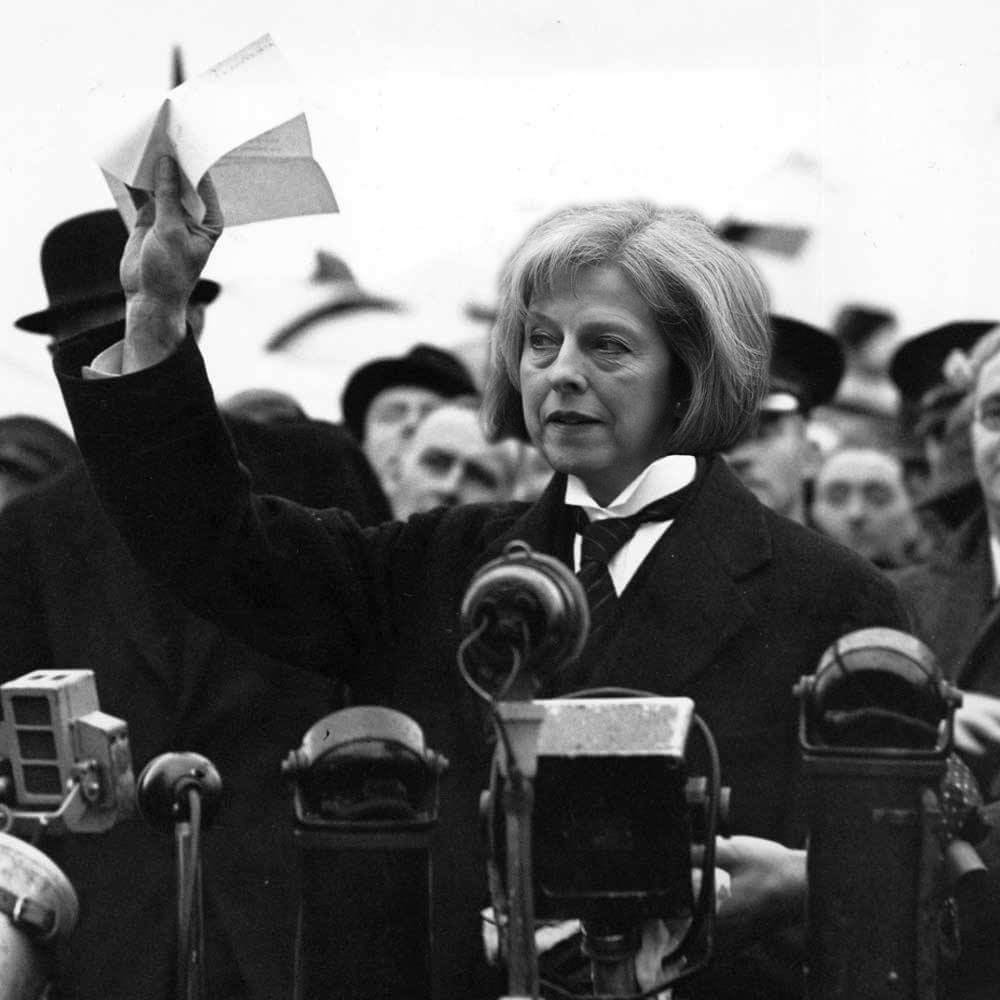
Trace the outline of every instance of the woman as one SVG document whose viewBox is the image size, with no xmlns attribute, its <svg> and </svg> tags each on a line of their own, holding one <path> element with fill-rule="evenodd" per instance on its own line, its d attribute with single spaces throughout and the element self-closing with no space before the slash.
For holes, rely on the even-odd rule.
<svg viewBox="0 0 1000 1000">
<path fill-rule="evenodd" d="M 753 420 L 767 373 L 766 295 L 753 267 L 694 218 L 640 204 L 566 210 L 530 231 L 506 268 L 487 411 L 492 431 L 525 430 L 557 472 L 537 503 L 450 508 L 364 532 L 339 511 L 318 512 L 250 493 L 219 422 L 196 346 L 184 336 L 183 305 L 222 227 L 211 190 L 205 223 L 196 226 L 179 205 L 176 167 L 166 157 L 158 167 L 156 197 L 143 206 L 121 270 L 129 307 L 121 379 L 85 380 L 79 374 L 93 360 L 71 344 L 57 360 L 63 390 L 96 486 L 137 555 L 204 613 L 218 618 L 282 660 L 344 676 L 360 700 L 389 700 L 422 725 L 430 745 L 450 758 L 434 852 L 436 996 L 487 996 L 498 992 L 481 965 L 477 912 L 486 894 L 476 806 L 490 758 L 481 706 L 455 669 L 461 599 L 474 573 L 516 537 L 575 566 L 580 545 L 573 506 L 590 518 L 632 514 L 652 500 L 684 490 L 684 500 L 667 521 L 642 525 L 609 566 L 620 599 L 571 672 L 550 693 L 609 683 L 693 698 L 719 743 L 725 783 L 731 786 L 734 831 L 793 845 L 802 842 L 794 795 L 797 758 L 793 685 L 836 637 L 859 627 L 904 623 L 893 592 L 875 571 L 847 552 L 767 511 L 735 480 L 717 454 Z M 718 964 L 720 982 L 704 986 L 705 996 L 780 996 L 745 950 Z M 774 843 L 777 861 L 764 871 L 747 866 L 747 881 L 775 917 L 787 901 L 789 853 Z M 734 874 L 734 900 L 745 880 Z"/>
</svg>

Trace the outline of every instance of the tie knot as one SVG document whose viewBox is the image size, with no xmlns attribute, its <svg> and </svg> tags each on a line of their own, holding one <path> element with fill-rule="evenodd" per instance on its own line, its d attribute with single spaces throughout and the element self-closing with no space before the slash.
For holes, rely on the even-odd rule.
<svg viewBox="0 0 1000 1000">
<path fill-rule="evenodd" d="M 580 510 L 580 516 L 585 523 L 580 524 L 581 546 L 581 561 L 585 563 L 594 561 L 607 565 L 614 556 L 634 534 L 639 523 L 630 518 L 607 518 L 591 521 Z"/>
<path fill-rule="evenodd" d="M 581 537 L 581 563 L 596 561 L 606 565 L 634 534 L 640 525 L 649 522 L 674 519 L 682 505 L 691 492 L 691 486 L 687 487 L 652 502 L 635 514 L 625 517 L 617 517 L 589 520 L 581 507 L 577 512 L 577 529 Z"/>
</svg>

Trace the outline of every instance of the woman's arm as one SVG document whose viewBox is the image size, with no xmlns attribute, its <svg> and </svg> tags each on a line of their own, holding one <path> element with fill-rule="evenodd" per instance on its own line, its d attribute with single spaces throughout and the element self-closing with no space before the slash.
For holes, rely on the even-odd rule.
<svg viewBox="0 0 1000 1000">
<path fill-rule="evenodd" d="M 338 511 L 320 513 L 274 498 L 254 498 L 217 408 L 197 345 L 177 331 L 179 317 L 218 232 L 192 223 L 179 203 L 175 166 L 168 158 L 159 164 L 155 197 L 146 201 L 122 259 L 122 277 L 128 298 L 123 375 L 117 378 L 85 379 L 82 371 L 92 360 L 93 341 L 73 339 L 62 346 L 54 360 L 76 435 L 97 494 L 137 561 L 197 613 L 213 619 L 274 657 L 309 668 L 347 673 L 374 650 L 388 622 L 387 595 L 370 587 L 370 580 L 386 578 L 372 562 L 386 557 L 399 526 L 387 526 L 375 553 L 352 518 Z M 214 198 L 204 185 L 202 191 L 212 220 Z"/>
<path fill-rule="evenodd" d="M 122 374 L 139 371 L 161 361 L 176 349 L 185 338 L 187 302 L 223 229 L 223 220 L 216 193 L 208 174 L 199 185 L 199 193 L 206 208 L 204 219 L 198 224 L 185 210 L 180 201 L 179 169 L 173 158 L 162 156 L 156 166 L 154 195 L 143 192 L 137 196 L 139 211 L 122 258 L 120 275 L 126 302 L 126 325 Z"/>
</svg>

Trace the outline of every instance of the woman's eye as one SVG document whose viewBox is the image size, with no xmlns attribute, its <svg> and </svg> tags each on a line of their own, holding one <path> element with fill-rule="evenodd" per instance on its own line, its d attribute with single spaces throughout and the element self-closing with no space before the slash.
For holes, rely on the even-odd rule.
<svg viewBox="0 0 1000 1000">
<path fill-rule="evenodd" d="M 604 354 L 620 354 L 628 352 L 628 345 L 616 338 L 605 337 L 599 339 L 596 344 L 598 350 Z"/>
<path fill-rule="evenodd" d="M 527 337 L 528 345 L 534 349 L 544 349 L 553 345 L 553 338 L 548 334 L 542 331 L 535 330 L 528 333 Z"/>
</svg>

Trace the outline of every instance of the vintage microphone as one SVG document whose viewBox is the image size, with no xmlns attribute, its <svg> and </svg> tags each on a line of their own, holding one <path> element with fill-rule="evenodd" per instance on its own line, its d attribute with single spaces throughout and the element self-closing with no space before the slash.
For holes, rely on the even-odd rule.
<svg viewBox="0 0 1000 1000">
<path fill-rule="evenodd" d="M 78 900 L 75 891 L 63 872 L 39 849 L 6 833 L 0 833 L 0 909 L 5 919 L 0 919 L 0 995 L 7 1000 L 37 1000 L 48 995 L 47 986 L 54 964 L 55 946 L 67 942 L 75 928 L 78 914 Z"/>
<path fill-rule="evenodd" d="M 200 754 L 189 752 L 164 753 L 149 761 L 140 774 L 137 785 L 137 802 L 140 813 L 151 825 L 174 830 L 176 854 L 178 930 L 177 943 L 177 1000 L 202 1000 L 205 995 L 205 985 L 201 853 L 201 832 L 217 812 L 222 792 L 221 777 L 212 762 Z"/>
<path fill-rule="evenodd" d="M 432 996 L 430 841 L 438 817 L 439 779 L 448 761 L 426 746 L 420 725 L 403 713 L 380 706 L 355 706 L 325 715 L 306 732 L 299 748 L 290 752 L 283 764 L 283 773 L 293 788 L 295 840 L 300 883 L 295 952 L 293 1000 L 379 1000 L 387 996 Z"/>
<path fill-rule="evenodd" d="M 513 541 L 506 546 L 502 555 L 481 568 L 470 583 L 461 606 L 461 625 L 466 638 L 460 654 L 460 666 L 468 682 L 480 695 L 494 701 L 531 699 L 535 692 L 581 654 L 590 628 L 588 600 L 577 577 L 560 561 L 551 556 L 534 551 L 525 542 Z"/>
<path fill-rule="evenodd" d="M 532 701 L 537 690 L 550 686 L 583 649 L 589 626 L 589 609 L 581 583 L 563 563 L 516 540 L 474 576 L 462 604 L 463 641 L 458 656 L 461 673 L 492 713 L 498 737 L 493 780 L 482 801 L 491 857 L 491 887 L 508 974 L 508 998 L 537 997 L 540 981 L 534 935 L 535 917 L 580 918 L 594 995 L 638 996 L 635 962 L 639 927 L 647 917 L 676 918 L 687 925 L 670 954 L 677 966 L 654 991 L 703 969 L 711 957 L 714 916 L 714 847 L 722 797 L 715 744 L 689 698 L 663 698 L 644 692 L 605 689 L 552 700 Z M 713 763 L 710 782 L 686 778 L 686 747 L 691 726 L 700 728 Z M 703 881 L 696 901 L 692 898 L 692 838 L 704 841 Z"/>
<path fill-rule="evenodd" d="M 0 686 L 0 915 L 0 996 L 14 1000 L 35 1000 L 48 994 L 48 981 L 56 968 L 57 946 L 69 940 L 78 919 L 77 895 L 64 873 L 33 844 L 56 837 L 103 833 L 134 811 L 135 787 L 127 723 L 100 710 L 93 670 L 33 670 Z"/>
<path fill-rule="evenodd" d="M 533 551 L 526 543 L 515 541 L 508 544 L 500 557 L 482 567 L 470 584 L 461 607 L 461 621 L 465 637 L 458 654 L 459 667 L 469 686 L 490 705 L 499 739 L 499 764 L 505 783 L 502 797 L 505 814 L 508 907 L 507 948 L 509 998 L 532 998 L 538 996 L 539 980 L 534 935 L 532 840 L 533 783 L 537 773 L 537 743 L 545 710 L 530 700 L 535 692 L 581 652 L 589 629 L 589 610 L 585 593 L 576 577 L 558 559 Z"/>
<path fill-rule="evenodd" d="M 869 628 L 845 635 L 825 651 L 814 675 L 803 677 L 794 689 L 801 702 L 799 736 L 807 800 L 808 840 L 807 967 L 807 1000 L 935 1000 L 938 954 L 940 942 L 938 883 L 941 859 L 936 833 L 941 820 L 938 792 L 952 742 L 953 713 L 962 696 L 942 678 L 932 652 L 913 636 L 888 628 Z"/>
<path fill-rule="evenodd" d="M 94 671 L 80 670 L 36 670 L 0 685 L 0 830 L 29 840 L 78 833 L 103 833 L 134 811 L 135 787 L 127 723 L 100 710 Z"/>
</svg>

